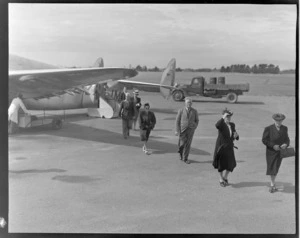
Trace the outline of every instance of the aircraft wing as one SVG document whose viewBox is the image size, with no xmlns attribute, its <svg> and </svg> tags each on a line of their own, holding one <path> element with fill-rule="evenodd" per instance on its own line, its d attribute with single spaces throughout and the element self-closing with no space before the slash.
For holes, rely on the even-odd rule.
<svg viewBox="0 0 300 238">
<path fill-rule="evenodd" d="M 124 88 L 125 87 L 130 90 L 133 89 L 137 89 L 142 91 L 151 92 L 160 92 L 160 88 L 161 86 L 165 87 L 169 89 L 172 89 L 173 87 L 169 85 L 162 85 L 155 83 L 150 83 L 134 81 L 126 80 L 119 80 L 115 82 L 113 82 L 110 84 L 108 83 L 109 88 L 113 90 L 116 89 L 116 90 L 120 90 Z"/>
<path fill-rule="evenodd" d="M 128 89 L 138 89 L 142 91 L 151 92 L 160 92 L 164 98 L 169 98 L 169 97 L 171 93 L 172 89 L 175 89 L 174 83 L 175 79 L 176 61 L 175 59 L 171 59 L 171 60 L 164 71 L 161 78 L 160 84 L 152 83 L 141 82 L 128 80 L 119 80 L 115 82 L 108 83 L 108 87 L 112 90 L 121 90 L 125 87 Z"/>
<path fill-rule="evenodd" d="M 137 72 L 133 69 L 119 68 L 101 68 L 97 67 L 97 68 L 64 69 L 31 70 L 19 71 L 9 71 L 9 95 L 15 96 L 17 92 L 21 92 L 24 98 L 40 98 L 67 93 L 74 93 L 82 91 L 83 86 L 99 83 L 103 83 L 114 80 L 130 78 L 136 76 Z"/>
</svg>

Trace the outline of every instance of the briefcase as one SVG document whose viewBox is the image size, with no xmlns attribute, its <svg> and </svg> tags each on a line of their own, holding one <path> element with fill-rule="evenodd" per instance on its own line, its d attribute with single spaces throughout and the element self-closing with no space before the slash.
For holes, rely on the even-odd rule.
<svg viewBox="0 0 300 238">
<path fill-rule="evenodd" d="M 281 158 L 285 158 L 295 156 L 295 149 L 292 147 L 288 147 L 290 148 L 282 149 L 280 152 L 280 156 Z"/>
</svg>

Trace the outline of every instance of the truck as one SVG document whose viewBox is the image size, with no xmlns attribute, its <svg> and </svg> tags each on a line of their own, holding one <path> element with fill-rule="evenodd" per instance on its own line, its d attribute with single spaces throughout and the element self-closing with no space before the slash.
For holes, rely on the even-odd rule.
<svg viewBox="0 0 300 238">
<path fill-rule="evenodd" d="M 171 91 L 171 94 L 174 101 L 182 101 L 185 97 L 190 96 L 198 96 L 215 98 L 219 98 L 226 97 L 227 103 L 236 103 L 238 99 L 238 96 L 243 94 L 244 92 L 248 92 L 250 87 L 249 88 L 249 83 L 243 84 L 225 84 L 225 77 L 211 77 L 208 84 L 203 76 L 199 76 L 192 78 L 191 83 L 182 85 L 176 83 Z"/>
</svg>

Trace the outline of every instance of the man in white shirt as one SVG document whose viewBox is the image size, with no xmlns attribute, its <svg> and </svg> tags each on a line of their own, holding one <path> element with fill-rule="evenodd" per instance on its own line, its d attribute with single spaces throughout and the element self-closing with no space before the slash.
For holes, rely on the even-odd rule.
<svg viewBox="0 0 300 238">
<path fill-rule="evenodd" d="M 8 110 L 8 114 L 9 128 L 8 133 L 11 134 L 15 132 L 17 130 L 18 126 L 18 114 L 20 107 L 21 107 L 24 112 L 28 114 L 29 114 L 29 112 L 26 108 L 22 100 L 23 99 L 23 95 L 20 93 L 18 93 L 16 98 L 13 99 Z"/>
</svg>

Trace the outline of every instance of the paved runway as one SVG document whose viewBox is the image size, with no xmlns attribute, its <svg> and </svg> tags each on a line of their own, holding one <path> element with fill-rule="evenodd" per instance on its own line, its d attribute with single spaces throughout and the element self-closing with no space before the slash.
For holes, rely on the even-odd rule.
<svg viewBox="0 0 300 238">
<path fill-rule="evenodd" d="M 291 146 L 295 146 L 295 97 L 272 97 L 240 96 L 238 104 L 227 104 L 224 99 L 197 99 L 193 106 L 198 110 L 200 122 L 194 137 L 190 156 L 191 164 L 187 165 L 178 159 L 177 148 L 177 138 L 174 134 L 174 123 L 177 111 L 185 103 L 162 100 L 160 96 L 148 94 L 141 92 L 142 102 L 149 102 L 157 118 L 157 126 L 150 136 L 149 146 L 154 152 L 148 156 L 143 153 L 138 131 L 131 131 L 131 137 L 127 140 L 123 140 L 120 119 L 107 120 L 79 115 L 67 118 L 62 129 L 55 132 L 47 127 L 29 129 L 9 138 L 9 232 L 104 233 L 236 233 L 250 234 L 265 233 L 294 234 L 296 229 L 295 210 L 295 158 L 284 159 L 277 178 L 279 191 L 273 194 L 268 193 L 269 178 L 265 175 L 266 169 L 265 148 L 261 141 L 264 127 L 272 124 L 272 113 L 283 112 L 287 117 L 283 124 L 288 126 Z M 235 152 L 237 161 L 237 166 L 229 178 L 230 186 L 224 188 L 219 186 L 217 170 L 213 170 L 212 159 L 217 133 L 215 124 L 226 106 L 234 112 L 233 119 L 241 140 L 235 143 L 238 148 Z"/>
</svg>

